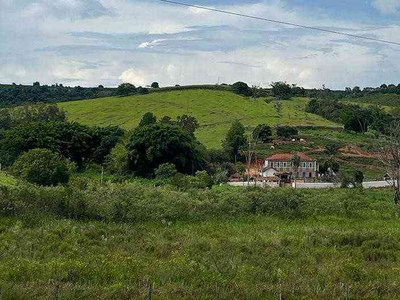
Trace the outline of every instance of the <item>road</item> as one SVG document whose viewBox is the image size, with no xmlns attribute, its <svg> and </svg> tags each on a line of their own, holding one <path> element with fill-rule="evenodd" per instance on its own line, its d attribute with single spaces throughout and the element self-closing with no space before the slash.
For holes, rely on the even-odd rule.
<svg viewBox="0 0 400 300">
<path fill-rule="evenodd" d="M 308 189 L 313 189 L 334 188 L 339 188 L 341 184 L 327 183 L 297 183 L 297 188 Z M 368 189 L 369 188 L 383 188 L 390 187 L 393 185 L 385 181 L 369 181 L 363 183 L 363 187 Z M 228 184 L 232 186 L 247 187 L 247 182 L 229 182 Z M 270 187 L 274 188 L 279 187 L 277 183 L 266 183 L 267 186 Z M 257 181 L 256 186 L 263 186 L 262 182 L 258 182 Z M 255 184 L 254 182 L 250 182 L 250 186 L 254 186 Z"/>
</svg>

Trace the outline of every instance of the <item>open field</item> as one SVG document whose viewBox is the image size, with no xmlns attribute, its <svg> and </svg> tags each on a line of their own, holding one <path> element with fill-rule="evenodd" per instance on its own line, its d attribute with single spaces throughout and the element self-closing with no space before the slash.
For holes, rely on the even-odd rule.
<svg viewBox="0 0 400 300">
<path fill-rule="evenodd" d="M 60 195 L 72 200 L 80 193 L 75 188 L 63 194 L 60 189 L 37 188 L 12 194 L 17 207 L 26 205 L 25 211 L 17 211 L 16 215 L 0 218 L 0 299 L 144 299 L 148 293 L 148 281 L 154 282 L 153 299 L 217 299 L 266 299 L 277 299 L 281 290 L 284 299 L 345 299 L 347 293 L 349 299 L 398 299 L 400 282 L 399 270 L 400 248 L 400 235 L 398 213 L 391 199 L 391 190 L 334 190 L 297 191 L 287 190 L 266 191 L 226 188 L 194 193 L 170 192 L 165 189 L 143 188 L 123 188 L 120 194 L 116 185 L 112 191 L 108 188 L 81 192 L 96 200 L 91 205 L 86 197 L 82 197 L 90 210 L 95 205 L 100 213 L 113 214 L 109 203 L 125 202 L 128 219 L 121 222 L 94 221 L 95 216 L 77 220 L 52 216 L 45 201 L 61 202 Z"/>
<path fill-rule="evenodd" d="M 341 101 L 350 102 L 356 104 L 362 105 L 362 103 L 377 105 L 385 107 L 385 109 L 396 107 L 400 107 L 400 95 L 394 94 L 385 94 L 375 93 L 377 94 L 372 94 L 361 97 L 355 98 L 347 97 L 349 98 L 345 98 Z"/>
<path fill-rule="evenodd" d="M 147 112 L 153 112 L 158 118 L 167 115 L 173 118 L 185 114 L 193 115 L 198 119 L 200 126 L 196 134 L 201 142 L 211 148 L 219 148 L 224 137 L 231 124 L 236 119 L 240 119 L 245 126 L 255 126 L 261 123 L 272 125 L 282 124 L 291 125 L 306 125 L 339 127 L 339 125 L 312 114 L 305 113 L 304 108 L 307 102 L 307 98 L 296 98 L 286 101 L 282 101 L 282 117 L 278 116 L 273 102 L 267 104 L 263 98 L 255 99 L 242 97 L 226 91 L 200 90 L 187 90 L 181 91 L 164 92 L 138 96 L 115 97 L 70 102 L 58 104 L 67 112 L 69 120 L 78 122 L 83 124 L 104 126 L 111 125 L 119 125 L 126 129 L 132 129 L 138 124 L 142 115 Z"/>
</svg>

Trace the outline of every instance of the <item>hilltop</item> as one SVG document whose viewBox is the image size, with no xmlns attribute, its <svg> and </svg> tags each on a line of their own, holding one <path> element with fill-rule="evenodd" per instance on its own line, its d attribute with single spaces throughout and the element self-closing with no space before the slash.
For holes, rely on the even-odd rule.
<svg viewBox="0 0 400 300">
<path fill-rule="evenodd" d="M 317 126 L 340 128 L 340 126 L 319 116 L 305 112 L 307 99 L 299 97 L 281 101 L 282 105 L 281 117 L 277 114 L 274 98 L 249 98 L 240 96 L 228 91 L 201 89 L 189 89 L 191 90 L 168 91 L 161 91 L 144 95 L 138 95 L 123 97 L 111 97 L 69 102 L 59 104 L 66 112 L 69 120 L 88 125 L 97 125 L 101 126 L 118 125 L 128 130 L 136 127 L 144 113 L 152 112 L 159 118 L 167 115 L 173 118 L 185 114 L 192 115 L 199 121 L 200 127 L 197 132 L 197 138 L 209 148 L 219 148 L 224 137 L 231 124 L 235 119 L 239 119 L 245 126 L 255 126 L 262 123 L 270 125 Z"/>
</svg>

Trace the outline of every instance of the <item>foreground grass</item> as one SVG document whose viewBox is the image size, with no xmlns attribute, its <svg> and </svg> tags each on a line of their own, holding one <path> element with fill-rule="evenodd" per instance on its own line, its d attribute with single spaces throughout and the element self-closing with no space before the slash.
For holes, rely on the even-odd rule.
<svg viewBox="0 0 400 300">
<path fill-rule="evenodd" d="M 148 280 L 154 283 L 153 299 L 215 299 L 217 294 L 219 299 L 277 299 L 280 289 L 285 299 L 344 299 L 348 286 L 351 299 L 396 299 L 400 293 L 399 240 L 398 220 L 364 220 L 325 218 L 289 221 L 266 217 L 247 217 L 238 219 L 219 220 L 215 219 L 200 222 L 148 223 L 134 225 L 47 219 L 35 222 L 16 218 L 2 219 L 0 223 L 2 251 L 0 270 L 0 295 L 2 299 L 53 299 L 56 292 L 60 299 L 144 299 L 148 292 Z"/>
<path fill-rule="evenodd" d="M 282 101 L 282 115 L 278 116 L 273 102 L 267 104 L 263 98 L 257 99 L 245 98 L 226 91 L 198 90 L 179 91 L 152 93 L 147 95 L 123 97 L 114 97 L 70 102 L 58 104 L 67 112 L 69 120 L 89 125 L 119 125 L 126 129 L 131 129 L 137 126 L 143 114 L 147 112 L 153 112 L 158 118 L 167 115 L 175 119 L 178 115 L 189 114 L 195 116 L 198 120 L 201 127 L 197 130 L 197 135 L 200 141 L 208 147 L 219 148 L 231 124 L 236 119 L 240 119 L 245 126 L 255 126 L 262 123 L 273 125 L 281 124 L 294 125 L 308 125 L 340 127 L 337 125 L 319 116 L 307 113 L 304 110 L 307 100 L 306 98 L 294 98 L 288 101 Z"/>
<path fill-rule="evenodd" d="M 263 191 L 220 187 L 210 191 L 173 192 L 167 188 L 141 187 L 129 184 L 85 189 L 82 193 L 75 193 L 76 189 L 62 189 L 20 188 L 15 194 L 12 189 L 7 192 L 8 198 L 17 208 L 14 215 L 0 217 L 0 299 L 113 299 L 144 299 L 148 292 L 148 282 L 154 282 L 153 299 L 256 299 L 277 299 L 280 290 L 285 299 L 344 299 L 347 292 L 350 299 L 396 299 L 400 293 L 400 232 L 398 211 L 392 203 L 390 190 L 323 190 L 315 191 L 269 190 Z M 71 214 L 72 219 L 54 215 L 49 207 L 51 201 L 66 204 L 81 200 L 85 201 L 72 207 L 76 210 L 90 209 L 96 213 L 87 217 Z M 127 216 L 116 221 L 94 221 L 103 215 L 121 214 L 114 209 L 124 204 Z"/>
</svg>

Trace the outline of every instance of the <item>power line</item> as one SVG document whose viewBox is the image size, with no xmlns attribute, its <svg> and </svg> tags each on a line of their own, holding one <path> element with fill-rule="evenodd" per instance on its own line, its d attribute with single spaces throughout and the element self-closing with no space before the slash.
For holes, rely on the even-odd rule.
<svg viewBox="0 0 400 300">
<path fill-rule="evenodd" d="M 271 19 L 260 17 L 233 12 L 219 9 L 196 5 L 186 3 L 170 0 L 159 0 L 159 1 L 171 4 L 194 8 L 211 11 L 230 15 L 243 17 L 258 20 L 285 25 L 293 26 L 295 27 L 328 33 L 350 37 L 367 40 L 394 45 L 400 46 L 400 42 L 396 42 L 358 35 L 345 33 L 343 32 L 304 25 L 287 22 Z"/>
</svg>

